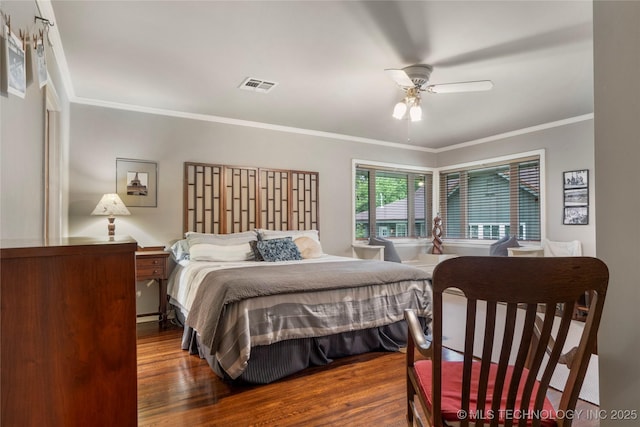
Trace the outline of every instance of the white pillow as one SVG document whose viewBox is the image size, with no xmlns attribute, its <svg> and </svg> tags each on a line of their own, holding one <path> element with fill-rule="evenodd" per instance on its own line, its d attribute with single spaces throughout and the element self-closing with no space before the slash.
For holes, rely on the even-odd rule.
<svg viewBox="0 0 640 427">
<path fill-rule="evenodd" d="M 209 234 L 193 232 L 187 232 L 185 236 L 186 236 L 189 246 L 204 243 L 222 246 L 227 245 L 237 245 L 250 242 L 250 241 L 258 239 L 255 231 L 247 231 L 245 232 L 227 234 Z"/>
<path fill-rule="evenodd" d="M 165 247 L 165 250 L 168 250 L 171 254 L 176 262 L 189 259 L 189 247 L 187 239 L 182 239 L 174 242 L 169 248 Z"/>
<path fill-rule="evenodd" d="M 190 246 L 190 259 L 194 261 L 223 261 L 227 262 L 232 261 L 246 261 L 254 259 L 254 254 L 249 243 L 245 243 L 234 245 L 217 245 L 206 243 L 198 243 Z"/>
<path fill-rule="evenodd" d="M 560 242 L 562 241 L 551 241 L 545 238 L 542 243 L 545 258 L 546 257 L 557 257 L 578 256 L 582 256 L 581 243 L 579 240 Z"/>
<path fill-rule="evenodd" d="M 319 243 L 319 235 L 318 230 L 273 230 L 259 229 L 258 232 L 262 235 L 263 239 L 267 240 L 277 238 L 291 237 L 294 243 L 296 239 L 303 237 L 309 237 Z"/>
</svg>

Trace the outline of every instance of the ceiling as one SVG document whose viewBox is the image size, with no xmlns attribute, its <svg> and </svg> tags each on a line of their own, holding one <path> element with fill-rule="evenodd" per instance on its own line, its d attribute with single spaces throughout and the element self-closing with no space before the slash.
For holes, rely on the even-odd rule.
<svg viewBox="0 0 640 427">
<path fill-rule="evenodd" d="M 413 1 L 409 2 L 319 1 L 51 1 L 72 85 L 71 97 L 74 101 L 108 105 L 112 103 L 212 116 L 214 120 L 246 121 L 436 149 L 581 116 L 593 113 L 593 69 L 592 2 L 586 1 Z M 388 68 L 401 68 L 418 62 L 434 65 L 430 84 L 491 79 L 495 85 L 492 91 L 450 94 L 423 94 L 423 121 L 413 122 L 391 118 L 393 107 L 404 94 L 383 71 Z M 279 83 L 269 94 L 237 89 L 247 76 Z"/>
</svg>

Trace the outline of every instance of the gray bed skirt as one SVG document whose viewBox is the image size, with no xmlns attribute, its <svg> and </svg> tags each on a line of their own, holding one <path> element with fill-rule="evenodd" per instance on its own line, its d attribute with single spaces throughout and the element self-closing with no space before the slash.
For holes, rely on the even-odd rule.
<svg viewBox="0 0 640 427">
<path fill-rule="evenodd" d="M 256 346 L 251 348 L 251 355 L 247 367 L 240 376 L 233 381 L 255 384 L 267 384 L 293 374 L 309 367 L 329 364 L 336 358 L 376 351 L 397 351 L 407 343 L 407 323 L 403 320 L 392 324 L 374 328 L 319 337 L 294 339 L 282 341 L 266 346 Z M 185 326 L 182 341 L 182 348 L 205 359 L 217 375 L 226 380 L 232 380 L 218 365 L 209 348 L 199 342 L 197 334 L 192 328 Z M 428 329 L 426 320 L 421 318 L 423 329 L 426 333 Z"/>
</svg>

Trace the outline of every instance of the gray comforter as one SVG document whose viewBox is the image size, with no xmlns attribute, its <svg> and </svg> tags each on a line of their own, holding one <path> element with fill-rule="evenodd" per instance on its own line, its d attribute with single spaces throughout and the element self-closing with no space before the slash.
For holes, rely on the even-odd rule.
<svg viewBox="0 0 640 427">
<path fill-rule="evenodd" d="M 241 372 L 249 356 L 250 347 L 261 334 L 274 334 L 269 330 L 261 332 L 260 328 L 274 328 L 273 324 L 256 325 L 254 319 L 277 318 L 277 323 L 289 322 L 287 335 L 294 331 L 301 336 L 314 336 L 313 316 L 298 316 L 300 308 L 281 303 L 277 308 L 270 306 L 251 310 L 248 314 L 239 316 L 242 320 L 224 330 L 220 325 L 226 310 L 237 309 L 236 304 L 251 298 L 298 293 L 316 293 L 327 291 L 340 293 L 339 304 L 331 308 L 331 316 L 335 316 L 336 328 L 360 329 L 345 323 L 352 322 L 355 315 L 358 324 L 370 327 L 389 324 L 400 319 L 405 308 L 415 308 L 422 314 L 430 312 L 430 298 L 428 290 L 429 274 L 419 269 L 405 265 L 378 261 L 359 260 L 302 264 L 257 266 L 248 268 L 234 268 L 212 271 L 206 274 L 199 288 L 186 320 L 187 324 L 198 332 L 199 338 L 230 372 L 232 377 Z M 221 360 L 228 356 L 228 362 Z"/>
</svg>

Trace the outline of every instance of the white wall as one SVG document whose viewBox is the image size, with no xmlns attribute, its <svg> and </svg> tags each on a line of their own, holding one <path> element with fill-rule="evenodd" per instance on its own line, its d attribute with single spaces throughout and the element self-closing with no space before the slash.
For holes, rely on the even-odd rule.
<svg viewBox="0 0 640 427">
<path fill-rule="evenodd" d="M 43 236 L 44 186 L 43 168 L 44 112 L 44 91 L 40 90 L 37 84 L 31 83 L 27 88 L 25 99 L 4 93 L 0 94 L 0 166 L 0 235 L 3 239 L 12 238 L 39 238 Z M 12 30 L 31 28 L 37 10 L 33 2 L 7 2 L 2 5 L 4 14 L 11 15 Z"/>
<path fill-rule="evenodd" d="M 417 165 L 428 165 L 434 162 L 433 155 L 418 151 L 358 143 L 335 139 L 202 121 L 74 104 L 71 111 L 70 200 L 70 235 L 106 234 L 106 218 L 88 216 L 103 193 L 115 191 L 115 163 L 117 157 L 158 161 L 158 208 L 130 208 L 132 216 L 116 218 L 116 233 L 121 234 L 127 233 L 146 246 L 166 243 L 182 236 L 182 189 L 183 165 L 184 161 L 233 165 L 266 167 L 315 171 L 319 172 L 320 194 L 320 230 L 325 251 L 335 254 L 350 254 L 351 236 L 351 162 L 353 158 Z"/>
<path fill-rule="evenodd" d="M 609 415 L 614 411 L 635 410 L 638 417 L 640 410 L 640 337 L 638 330 L 640 319 L 640 253 L 637 246 L 640 241 L 640 224 L 637 219 L 640 209 L 638 161 L 640 157 L 640 77 L 640 2 L 607 2 L 595 1 L 594 6 L 595 109 L 595 154 L 597 171 L 596 190 L 598 211 L 597 232 L 597 255 L 606 262 L 610 270 L 610 282 L 599 337 L 600 383 L 601 408 Z M 640 421 L 629 416 L 615 421 L 610 417 L 600 421 L 600 426 L 638 426 Z"/>
<path fill-rule="evenodd" d="M 593 119 L 509 138 L 434 154 L 276 131 L 74 104 L 72 110 L 70 189 L 70 231 L 71 235 L 103 234 L 107 226 L 104 218 L 88 216 L 102 193 L 115 191 L 115 159 L 119 157 L 158 161 L 158 208 L 131 208 L 131 217 L 121 217 L 116 220 L 118 233 L 131 235 L 144 245 L 161 245 L 180 237 L 182 230 L 182 168 L 185 161 L 320 171 L 320 226 L 326 251 L 337 254 L 349 254 L 351 241 L 351 160 L 355 158 L 429 167 L 449 165 L 545 148 L 546 152 L 547 236 L 554 240 L 582 240 L 585 254 L 595 254 L 594 204 L 590 208 L 591 220 L 588 226 L 562 226 L 562 171 L 578 169 L 590 169 L 590 180 L 594 178 L 593 139 Z"/>
<path fill-rule="evenodd" d="M 589 120 L 436 154 L 284 132 L 84 105 L 73 104 L 71 110 L 69 235 L 100 235 L 106 233 L 106 218 L 89 216 L 102 194 L 115 191 L 115 162 L 117 157 L 156 161 L 158 165 L 158 208 L 130 208 L 132 216 L 116 218 L 116 233 L 130 235 L 145 246 L 163 245 L 182 236 L 182 185 L 183 165 L 184 161 L 318 171 L 320 175 L 320 227 L 323 247 L 326 252 L 339 255 L 351 255 L 352 216 L 351 161 L 355 159 L 431 167 L 448 165 L 544 148 L 546 152 L 547 174 L 547 236 L 557 240 L 582 240 L 585 254 L 595 254 L 594 220 L 587 226 L 562 226 L 562 171 L 589 168 L 593 180 L 593 121 Z M 153 311 L 157 290 L 140 286 L 138 290 L 144 294 L 139 300 L 139 311 Z M 466 248 L 456 247 L 454 251 L 465 254 Z M 412 248 L 399 247 L 405 253 L 412 252 Z M 592 219 L 595 208 L 591 206 Z"/>
<path fill-rule="evenodd" d="M 43 237 L 44 229 L 44 168 L 45 102 L 45 89 L 32 82 L 27 73 L 27 92 L 24 99 L 5 93 L 0 94 L 0 239 L 21 238 L 38 239 Z M 62 153 L 62 199 L 63 207 L 61 217 L 64 231 L 67 222 L 66 203 L 67 188 L 66 183 L 69 117 L 68 113 L 69 105 L 64 84 L 61 80 L 55 57 L 48 43 L 45 44 L 50 83 L 57 89 L 60 111 L 59 115 L 60 146 Z M 34 30 L 34 16 L 42 16 L 33 1 L 4 1 L 1 10 L 10 17 L 13 30 Z"/>
<path fill-rule="evenodd" d="M 158 208 L 130 207 L 131 216 L 116 218 L 116 234 L 129 234 L 145 246 L 163 245 L 182 236 L 182 217 L 183 165 L 184 161 L 315 171 L 319 172 L 320 232 L 324 251 L 333 254 L 350 256 L 352 207 L 351 172 L 353 158 L 414 165 L 431 165 L 435 160 L 432 155 L 419 151 L 359 143 L 328 138 L 179 118 L 74 104 L 71 110 L 69 234 L 74 236 L 87 235 L 104 235 L 107 231 L 105 217 L 89 216 L 102 194 L 115 191 L 115 165 L 117 157 L 156 161 L 158 165 Z M 139 284 L 138 312 L 154 311 L 157 304 L 157 288 Z"/>
</svg>

